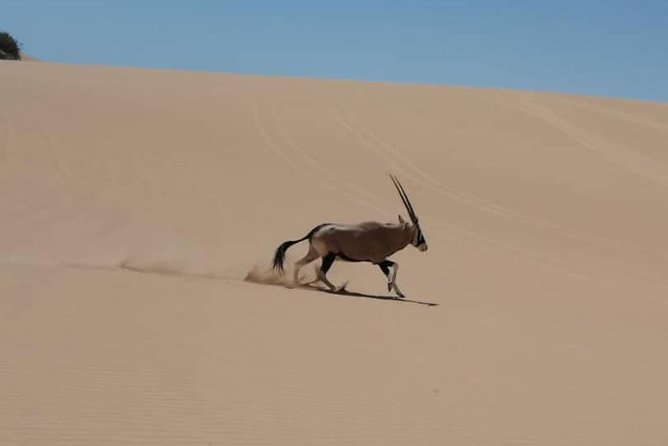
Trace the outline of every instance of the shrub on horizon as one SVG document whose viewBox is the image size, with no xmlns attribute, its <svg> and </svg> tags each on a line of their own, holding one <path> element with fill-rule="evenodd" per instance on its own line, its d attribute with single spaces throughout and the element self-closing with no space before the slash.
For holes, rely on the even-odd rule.
<svg viewBox="0 0 668 446">
<path fill-rule="evenodd" d="M 0 60 L 21 60 L 20 44 L 8 33 L 0 30 Z"/>
</svg>

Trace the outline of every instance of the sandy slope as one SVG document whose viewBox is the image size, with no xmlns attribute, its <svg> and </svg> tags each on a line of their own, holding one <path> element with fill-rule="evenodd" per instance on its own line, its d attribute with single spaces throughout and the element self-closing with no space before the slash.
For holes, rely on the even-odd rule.
<svg viewBox="0 0 668 446">
<path fill-rule="evenodd" d="M 0 63 L 0 445 L 186 444 L 655 445 L 667 445 L 668 381 L 668 234 L 668 108 L 667 104 L 492 90 L 255 77 L 32 63 Z M 396 172 L 408 191 L 421 218 L 430 249 L 423 254 L 410 247 L 395 257 L 401 265 L 398 281 L 411 301 L 384 301 L 385 283 L 380 271 L 369 265 L 335 264 L 330 276 L 361 295 L 341 296 L 243 281 L 249 271 L 265 271 L 274 247 L 324 221 L 394 220 L 403 209 L 386 173 Z M 289 252 L 291 262 L 305 251 L 303 243 Z"/>
</svg>

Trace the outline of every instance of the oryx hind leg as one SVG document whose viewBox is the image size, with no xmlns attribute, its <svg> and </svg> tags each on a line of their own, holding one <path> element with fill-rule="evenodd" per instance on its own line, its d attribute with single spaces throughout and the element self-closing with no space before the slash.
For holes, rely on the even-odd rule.
<svg viewBox="0 0 668 446">
<path fill-rule="evenodd" d="M 330 252 L 323 257 L 321 266 L 318 270 L 318 278 L 333 291 L 338 291 L 337 287 L 335 286 L 327 279 L 326 274 L 331 267 L 336 258 L 335 254 Z"/>
<path fill-rule="evenodd" d="M 298 277 L 300 269 L 305 265 L 315 260 L 319 257 L 318 253 L 312 245 L 309 245 L 309 250 L 307 254 L 303 257 L 295 262 L 294 269 L 293 285 L 297 287 L 299 283 L 298 281 Z"/>
</svg>

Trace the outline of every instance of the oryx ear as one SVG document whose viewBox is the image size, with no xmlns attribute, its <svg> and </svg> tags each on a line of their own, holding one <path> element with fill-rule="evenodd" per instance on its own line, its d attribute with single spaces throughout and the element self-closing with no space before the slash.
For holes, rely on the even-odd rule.
<svg viewBox="0 0 668 446">
<path fill-rule="evenodd" d="M 400 223 L 403 224 L 405 223 L 405 221 L 401 215 L 399 213 L 398 218 Z"/>
</svg>

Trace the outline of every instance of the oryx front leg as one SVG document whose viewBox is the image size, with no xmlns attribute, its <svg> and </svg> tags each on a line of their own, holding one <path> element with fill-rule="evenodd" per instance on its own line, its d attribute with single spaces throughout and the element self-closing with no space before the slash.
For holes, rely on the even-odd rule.
<svg viewBox="0 0 668 446">
<path fill-rule="evenodd" d="M 394 264 L 392 261 L 386 260 L 378 264 L 379 267 L 386 277 L 388 282 L 387 285 L 388 291 L 389 293 L 392 289 L 392 283 L 390 273 L 390 267 Z"/>
<path fill-rule="evenodd" d="M 396 282 L 396 278 L 399 266 L 398 263 L 394 262 L 392 268 L 391 286 L 397 294 L 399 297 L 404 298 L 405 296 L 400 290 L 397 285 Z"/>
<path fill-rule="evenodd" d="M 396 277 L 398 269 L 398 264 L 390 260 L 386 260 L 378 264 L 378 265 L 383 272 L 386 276 L 388 280 L 388 292 L 394 290 L 399 297 L 405 297 L 396 284 Z"/>
</svg>

